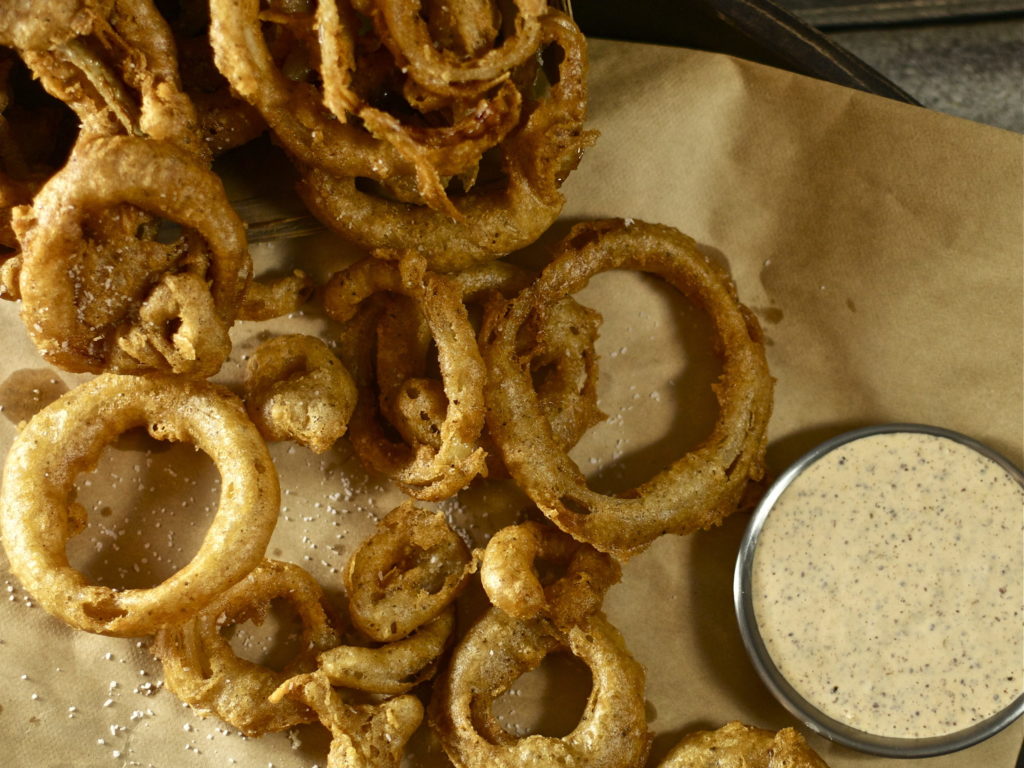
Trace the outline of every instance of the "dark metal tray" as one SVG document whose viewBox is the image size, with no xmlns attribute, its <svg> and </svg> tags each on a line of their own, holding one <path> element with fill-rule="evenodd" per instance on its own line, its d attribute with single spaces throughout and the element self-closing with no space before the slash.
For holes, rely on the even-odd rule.
<svg viewBox="0 0 1024 768">
<path fill-rule="evenodd" d="M 572 0 L 572 12 L 581 29 L 589 36 L 631 41 L 681 46 L 728 54 L 909 103 L 918 104 L 913 97 L 856 57 L 829 39 L 827 35 L 768 0 L 636 0 L 626 3 L 603 0 Z"/>
</svg>

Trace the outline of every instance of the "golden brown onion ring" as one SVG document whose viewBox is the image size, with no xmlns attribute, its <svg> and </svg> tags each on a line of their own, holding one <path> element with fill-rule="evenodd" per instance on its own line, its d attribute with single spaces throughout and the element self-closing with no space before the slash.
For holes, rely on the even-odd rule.
<svg viewBox="0 0 1024 768">
<path fill-rule="evenodd" d="M 162 369 L 202 378 L 217 371 L 230 351 L 228 335 L 251 271 L 244 226 L 226 199 L 221 181 L 186 152 L 166 143 L 130 137 L 110 137 L 79 145 L 67 165 L 41 189 L 31 208 L 16 208 L 14 224 L 23 248 L 19 285 L 22 298 L 22 317 L 32 339 L 48 361 L 66 370 L 136 372 Z M 170 244 L 159 243 L 148 230 L 152 214 L 182 225 L 183 236 Z"/>
<path fill-rule="evenodd" d="M 369 638 L 383 643 L 399 640 L 437 617 L 450 605 L 465 586 L 472 564 L 468 549 L 460 536 L 451 529 L 440 512 L 429 512 L 406 502 L 393 510 L 381 520 L 373 534 L 363 542 L 350 559 L 345 574 L 351 622 Z"/>
<path fill-rule="evenodd" d="M 375 325 L 371 312 L 362 311 L 349 329 L 354 341 L 340 350 L 359 388 L 359 397 L 348 433 L 358 455 L 369 468 L 391 477 L 410 495 L 421 500 L 441 500 L 455 494 L 485 469 L 485 453 L 477 444 L 483 425 L 482 383 L 485 374 L 467 313 L 455 286 L 443 276 L 427 271 L 423 257 L 411 252 L 397 261 L 369 257 L 332 276 L 324 290 L 324 306 L 329 316 L 342 323 L 352 319 L 363 302 L 375 294 L 385 292 L 412 298 L 424 316 L 437 348 L 440 373 L 448 403 L 445 418 L 440 427 L 439 447 L 429 444 L 408 445 L 388 439 L 379 423 L 370 332 Z"/>
<path fill-rule="evenodd" d="M 500 529 L 489 541 L 481 556 L 480 575 L 482 585 L 493 605 L 515 618 L 526 619 L 543 616 L 562 626 L 580 623 L 583 619 L 599 610 L 605 593 L 621 577 L 621 569 L 614 559 L 546 524 L 529 521 L 525 523 Z M 546 561 L 564 567 L 564 574 L 546 586 L 542 585 L 535 561 Z"/>
<path fill-rule="evenodd" d="M 448 670 L 435 682 L 430 705 L 430 723 L 456 768 L 517 768 L 528 765 L 574 768 L 641 768 L 647 756 L 652 738 L 646 726 L 643 668 L 630 655 L 619 632 L 598 612 L 577 624 L 560 630 L 543 618 L 520 620 L 493 608 L 472 627 L 453 652 Z M 590 667 L 593 685 L 580 723 L 561 739 L 535 734 L 518 739 L 503 729 L 492 713 L 492 703 L 523 674 L 539 666 L 548 653 L 565 649 Z"/>
<path fill-rule="evenodd" d="M 375 647 L 341 645 L 326 651 L 318 657 L 319 668 L 333 685 L 372 693 L 393 695 L 403 693 L 433 676 L 439 658 L 445 649 L 454 629 L 454 607 L 450 606 L 437 616 L 404 638 Z"/>
<path fill-rule="evenodd" d="M 331 174 L 384 181 L 400 175 L 428 171 L 426 167 L 416 168 L 421 161 L 430 162 L 432 171 L 441 175 L 461 173 L 513 127 L 518 116 L 519 96 L 501 88 L 497 97 L 476 100 L 477 106 L 454 125 L 413 129 L 389 120 L 385 112 L 370 105 L 351 90 L 351 70 L 355 65 L 354 21 L 344 5 L 317 7 L 317 42 L 309 55 L 319 58 L 324 94 L 310 85 L 293 81 L 282 71 L 264 40 L 261 19 L 288 23 L 289 14 L 261 15 L 258 0 L 211 0 L 211 36 L 217 67 L 225 75 L 234 90 L 261 113 L 279 142 L 304 165 L 320 168 Z M 370 133 L 346 118 L 350 113 L 373 124 Z"/>
<path fill-rule="evenodd" d="M 666 226 L 614 220 L 579 224 L 573 228 L 537 281 L 498 311 L 490 314 L 482 331 L 482 349 L 489 371 L 487 390 L 489 432 L 498 445 L 509 472 L 540 509 L 561 529 L 601 550 L 624 558 L 641 550 L 664 532 L 682 534 L 714 526 L 735 510 L 749 482 L 762 477 L 767 425 L 772 406 L 772 379 L 768 371 L 761 331 L 754 314 L 740 303 L 730 278 L 699 252 L 691 239 Z M 518 334 L 537 316 L 542 323 L 545 311 L 554 302 L 581 289 L 594 274 L 617 267 L 656 273 L 711 316 L 716 346 L 723 358 L 723 371 L 715 387 L 721 411 L 713 431 L 699 446 L 635 489 L 613 497 L 589 490 L 582 472 L 557 443 L 541 411 L 529 372 L 517 355 Z"/>
<path fill-rule="evenodd" d="M 225 389 L 208 383 L 161 375 L 129 376 L 103 374 L 73 389 L 34 416 L 15 439 L 5 464 L 1 499 L 3 543 L 12 571 L 44 609 L 76 628 L 100 634 L 131 637 L 155 633 L 162 625 L 185 621 L 250 572 L 261 560 L 277 520 L 279 497 L 278 479 L 264 442 L 247 417 L 240 401 Z M 68 563 L 66 541 L 82 528 L 84 509 L 70 501 L 77 475 L 94 467 L 103 448 L 126 430 L 143 425 L 158 440 L 191 442 L 212 458 L 225 482 L 218 510 L 194 559 L 155 588 L 118 590 L 92 584 Z"/>
<path fill-rule="evenodd" d="M 326 768 L 400 768 L 406 743 L 422 722 L 423 706 L 415 696 L 406 694 L 374 705 L 348 705 L 320 671 L 296 676 L 285 682 L 270 698 L 272 703 L 287 698 L 303 703 L 315 711 L 320 721 L 331 733 L 332 738 Z"/>
<path fill-rule="evenodd" d="M 297 189 L 312 213 L 331 229 L 366 248 L 415 249 L 424 254 L 434 270 L 455 271 L 502 256 L 530 244 L 548 228 L 560 212 L 564 201 L 559 191 L 560 184 L 578 162 L 584 148 L 592 143 L 595 135 L 582 129 L 587 101 L 585 78 L 587 65 L 585 39 L 570 19 L 552 10 L 542 18 L 541 44 L 562 49 L 557 80 L 544 100 L 523 104 L 527 118 L 499 144 L 504 181 L 496 185 L 478 185 L 470 191 L 451 199 L 460 216 L 456 219 L 425 206 L 389 200 L 358 188 L 357 177 L 371 174 L 337 174 L 320 167 L 310 167 Z"/>
<path fill-rule="evenodd" d="M 252 353 L 247 364 L 245 383 L 247 411 L 260 432 L 269 440 L 293 440 L 318 453 L 328 450 L 344 433 L 356 403 L 357 391 L 351 376 L 325 343 L 312 336 L 295 334 L 275 338 L 263 343 Z"/>
<path fill-rule="evenodd" d="M 714 731 L 698 731 L 687 735 L 678 743 L 660 764 L 658 768 L 721 768 L 725 766 L 742 766 L 746 768 L 828 768 L 827 764 L 813 751 L 802 736 L 794 728 L 784 728 L 777 732 L 757 728 L 733 721 Z"/>
<path fill-rule="evenodd" d="M 166 626 L 157 633 L 150 650 L 162 662 L 166 686 L 200 715 L 216 715 L 251 738 L 317 720 L 310 708 L 290 699 L 271 704 L 266 699 L 291 676 L 314 669 L 316 654 L 338 644 L 338 634 L 329 617 L 322 589 L 310 575 L 296 565 L 279 561 L 265 560 L 242 580 L 219 595 L 195 616 L 181 624 Z M 223 633 L 227 627 L 250 620 L 262 624 L 274 599 L 285 599 L 294 609 L 302 625 L 295 655 L 280 672 L 238 657 Z"/>
</svg>

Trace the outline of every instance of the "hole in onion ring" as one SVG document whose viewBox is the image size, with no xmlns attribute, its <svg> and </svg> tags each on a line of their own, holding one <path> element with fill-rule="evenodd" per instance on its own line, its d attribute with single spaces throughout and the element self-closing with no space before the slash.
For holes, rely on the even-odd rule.
<svg viewBox="0 0 1024 768">
<path fill-rule="evenodd" d="M 593 683 L 592 674 L 586 664 L 571 653 L 555 652 L 545 656 L 539 667 L 525 673 L 515 680 L 508 690 L 492 703 L 492 713 L 505 730 L 514 737 L 519 738 L 534 734 L 556 738 L 562 737 L 573 731 L 582 719 Z"/>
<path fill-rule="evenodd" d="M 301 643 L 302 623 L 294 607 L 289 600 L 282 597 L 273 599 L 263 615 L 250 617 L 240 616 L 225 620 L 220 633 L 229 640 L 231 648 L 238 657 L 281 673 L 302 651 Z"/>
<path fill-rule="evenodd" d="M 83 603 L 82 610 L 88 616 L 102 622 L 107 623 L 127 615 L 127 611 L 119 607 L 114 603 L 113 599 L 108 597 L 97 602 L 89 602 Z"/>
<path fill-rule="evenodd" d="M 104 450 L 95 470 L 78 476 L 73 499 L 83 506 L 87 514 L 86 526 L 82 532 L 68 541 L 67 550 L 68 562 L 92 583 L 117 589 L 150 588 L 167 579 L 194 557 L 212 520 L 219 501 L 221 481 L 215 466 L 207 455 L 187 444 L 167 443 L 155 440 L 142 429 L 134 429 L 126 432 Z M 153 532 L 156 531 L 162 546 L 153 546 Z"/>
<path fill-rule="evenodd" d="M 658 468 L 651 458 L 660 455 L 679 455 L 695 448 L 711 431 L 720 412 L 712 387 L 723 369 L 714 349 L 710 318 L 660 279 L 650 275 L 616 270 L 594 276 L 589 285 L 575 296 L 580 303 L 601 312 L 603 319 L 596 345 L 601 374 L 598 380 L 599 407 L 610 417 L 587 431 L 569 455 L 587 475 L 589 488 L 607 495 L 632 488 L 651 477 Z M 645 445 L 628 444 L 622 440 L 621 425 L 623 418 L 649 423 Z M 621 293 L 622 281 L 629 280 L 644 299 L 628 307 L 609 299 Z M 623 393 L 617 400 L 610 400 L 610 391 Z M 588 237 L 593 233 L 583 232 L 577 239 Z"/>
</svg>

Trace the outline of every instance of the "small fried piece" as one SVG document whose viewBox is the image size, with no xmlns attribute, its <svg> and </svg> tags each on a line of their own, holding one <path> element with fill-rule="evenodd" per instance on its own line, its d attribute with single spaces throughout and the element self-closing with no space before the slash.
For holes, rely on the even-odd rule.
<svg viewBox="0 0 1024 768">
<path fill-rule="evenodd" d="M 295 334 L 275 338 L 261 344 L 252 354 L 247 364 L 245 386 L 247 410 L 254 423 L 268 440 L 293 440 L 318 453 L 324 453 L 344 434 L 356 403 L 357 393 L 352 377 L 323 341 L 311 336 Z"/>
<path fill-rule="evenodd" d="M 598 612 L 571 626 L 560 629 L 544 618 L 521 620 L 493 608 L 472 626 L 453 652 L 449 667 L 435 683 L 429 711 L 430 723 L 456 768 L 520 768 L 524 766 L 563 766 L 567 768 L 642 768 L 653 739 L 646 726 L 643 668 L 632 658 L 619 632 Z M 523 674 L 538 667 L 548 653 L 566 649 L 590 667 L 593 684 L 581 722 L 568 734 L 560 738 L 534 734 L 519 738 L 511 737 L 492 713 L 492 703 Z"/>
<path fill-rule="evenodd" d="M 339 638 L 328 612 L 322 590 L 313 578 L 297 565 L 266 559 L 244 579 L 225 591 L 195 616 L 182 624 L 166 626 L 157 633 L 151 651 L 162 662 L 166 686 L 201 716 L 214 715 L 251 737 L 315 721 L 317 716 L 301 702 L 289 699 L 271 704 L 266 698 L 291 676 L 314 669 L 317 653 L 335 646 Z M 297 613 L 302 626 L 296 655 L 280 672 L 238 657 L 223 633 L 225 628 L 249 620 L 262 624 L 274 598 L 286 599 Z"/>
<path fill-rule="evenodd" d="M 438 661 L 452 636 L 455 620 L 454 606 L 449 605 L 440 615 L 424 624 L 402 639 L 374 647 L 340 645 L 324 652 L 318 658 L 318 666 L 333 685 L 372 693 L 393 695 L 403 693 L 433 676 Z"/>
<path fill-rule="evenodd" d="M 376 530 L 353 554 L 344 573 L 352 623 L 368 637 L 381 642 L 399 640 L 438 616 L 451 604 L 465 585 L 472 566 L 470 554 L 461 537 L 452 530 L 441 513 L 425 511 L 408 501 L 393 510 L 379 523 Z"/>
<path fill-rule="evenodd" d="M 482 585 L 493 605 L 514 617 L 522 619 L 544 616 L 561 625 L 576 624 L 600 609 L 605 592 L 621 578 L 621 568 L 612 557 L 573 539 L 552 526 L 533 521 L 501 529 L 491 538 L 481 556 L 480 575 Z M 537 561 L 547 561 L 564 567 L 565 573 L 551 584 L 543 585 L 537 569 Z"/>
<path fill-rule="evenodd" d="M 37 413 L 16 437 L 5 463 L 0 501 L 0 529 L 11 570 L 46 611 L 83 631 L 130 638 L 154 633 L 162 626 L 187 620 L 244 577 L 261 562 L 277 520 L 280 493 L 277 475 L 263 439 L 247 417 L 240 400 L 224 388 L 209 383 L 164 375 L 130 376 L 103 374 L 83 383 Z M 144 425 L 156 440 L 190 442 L 211 457 L 225 482 L 218 509 L 199 549 L 190 562 L 159 585 L 146 589 L 116 589 L 91 583 L 67 562 L 66 541 L 84 528 L 84 509 L 71 500 L 76 476 L 95 466 L 103 448 L 128 429 Z"/>
<path fill-rule="evenodd" d="M 348 705 L 332 687 L 323 673 L 317 672 L 295 676 L 288 680 L 269 697 L 273 703 L 288 698 L 301 702 L 315 711 L 320 721 L 331 733 L 332 738 L 326 768 L 400 768 L 406 743 L 422 722 L 423 706 L 415 696 L 409 694 L 386 700 L 377 705 Z"/>
<path fill-rule="evenodd" d="M 827 764 L 813 751 L 801 734 L 792 728 L 784 728 L 777 732 L 749 726 L 734 720 L 714 731 L 698 731 L 687 735 L 676 745 L 658 768 L 828 768 Z"/>
<path fill-rule="evenodd" d="M 310 299 L 316 288 L 314 280 L 300 270 L 296 270 L 291 274 L 269 279 L 255 278 L 250 282 L 238 312 L 238 319 L 246 321 L 264 321 L 284 316 L 297 311 Z"/>
<path fill-rule="evenodd" d="M 572 536 L 623 559 L 634 555 L 664 533 L 684 534 L 717 525 L 738 507 L 750 482 L 763 477 L 768 422 L 772 408 L 773 381 L 767 365 L 762 332 L 754 314 L 739 301 L 730 277 L 698 251 L 693 240 L 667 226 L 620 220 L 578 223 L 558 247 L 555 257 L 536 281 L 512 300 L 490 310 L 481 329 L 481 351 L 487 364 L 488 428 L 512 477 L 549 519 Z M 594 274 L 621 267 L 656 274 L 711 316 L 716 351 L 722 356 L 723 370 L 714 388 L 720 407 L 716 426 L 700 445 L 638 487 L 613 496 L 591 491 L 584 474 L 558 443 L 542 411 L 530 368 L 518 353 L 521 334 L 535 324 L 542 325 L 555 302 L 583 288 Z"/>
</svg>

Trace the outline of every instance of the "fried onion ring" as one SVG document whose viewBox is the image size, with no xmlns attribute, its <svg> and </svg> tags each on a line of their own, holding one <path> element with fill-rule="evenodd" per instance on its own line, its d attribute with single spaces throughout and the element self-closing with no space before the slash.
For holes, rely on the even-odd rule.
<svg viewBox="0 0 1024 768">
<path fill-rule="evenodd" d="M 437 616 L 404 638 L 375 647 L 341 645 L 324 652 L 318 658 L 319 668 L 334 685 L 372 693 L 393 695 L 404 693 L 433 675 L 439 658 L 445 649 L 454 629 L 454 607 L 450 606 Z"/>
<path fill-rule="evenodd" d="M 314 670 L 316 654 L 338 644 L 338 634 L 329 617 L 321 588 L 311 576 L 298 566 L 289 563 L 265 560 L 242 580 L 219 595 L 208 605 L 185 623 L 165 627 L 158 632 L 151 649 L 163 665 L 165 683 L 170 690 L 202 716 L 213 714 L 251 738 L 316 720 L 314 713 L 300 702 L 289 699 L 273 704 L 266 698 L 293 675 Z M 295 609 L 302 624 L 297 653 L 280 672 L 238 657 L 223 632 L 226 627 L 249 620 L 262 624 L 274 598 L 283 598 Z"/>
<path fill-rule="evenodd" d="M 577 164 L 584 148 L 593 143 L 596 134 L 582 130 L 587 100 L 585 79 L 587 64 L 584 38 L 569 18 L 550 10 L 541 20 L 541 45 L 562 50 L 558 74 L 545 99 L 524 104 L 525 120 L 499 144 L 504 183 L 479 186 L 451 200 L 459 215 L 455 218 L 425 206 L 389 200 L 363 190 L 356 184 L 360 174 L 336 174 L 322 166 L 309 168 L 297 190 L 313 214 L 337 233 L 367 248 L 415 249 L 426 256 L 434 270 L 455 271 L 502 256 L 533 242 L 549 227 L 561 210 L 564 201 L 559 190 L 560 183 Z"/>
<path fill-rule="evenodd" d="M 348 705 L 321 672 L 298 675 L 285 682 L 270 698 L 273 703 L 286 697 L 304 703 L 316 712 L 321 723 L 331 732 L 332 738 L 326 768 L 400 768 L 406 743 L 422 722 L 423 706 L 415 696 L 406 694 L 375 705 Z"/>
<path fill-rule="evenodd" d="M 263 440 L 246 416 L 240 401 L 225 389 L 207 383 L 162 375 L 130 376 L 103 374 L 72 390 L 35 415 L 15 439 L 5 464 L 1 499 L 3 543 L 13 572 L 44 609 L 76 628 L 104 635 L 132 637 L 155 633 L 162 625 L 185 621 L 250 572 L 261 560 L 277 520 L 279 493 L 278 478 Z M 76 475 L 94 467 L 104 447 L 126 430 L 143 425 L 156 440 L 191 442 L 211 457 L 225 481 L 219 508 L 193 561 L 154 588 L 117 590 L 92 584 L 68 563 L 66 541 L 81 529 L 83 509 L 70 501 Z"/>
<path fill-rule="evenodd" d="M 601 316 L 568 297 L 553 305 L 543 325 L 522 336 L 519 352 L 522 359 L 529 361 L 542 409 L 560 446 L 567 450 L 574 446 L 586 430 L 606 417 L 597 406 L 597 357 L 594 348 Z M 445 413 L 446 401 L 440 381 L 426 377 L 432 338 L 421 315 L 412 308 L 391 302 L 379 315 L 377 329 L 381 341 L 376 358 L 377 387 L 380 393 L 381 413 L 409 444 L 423 443 L 437 447 Z M 478 265 L 449 276 L 462 292 L 462 300 L 472 315 L 495 292 L 510 298 L 528 285 L 537 275 L 505 262 L 496 261 Z M 490 448 L 491 441 L 485 431 L 480 440 L 487 452 L 488 476 L 508 476 L 496 452 Z"/>
<path fill-rule="evenodd" d="M 468 315 L 455 286 L 443 276 L 427 271 L 424 258 L 410 252 L 397 261 L 374 258 L 365 259 L 332 276 L 324 290 L 324 307 L 329 316 L 342 323 L 352 319 L 363 302 L 377 293 L 386 292 L 412 298 L 425 318 L 436 347 L 447 406 L 437 444 L 409 444 L 389 440 L 379 422 L 374 377 L 372 336 L 375 315 L 363 310 L 350 327 L 351 344 L 342 344 L 341 353 L 359 388 L 358 402 L 349 427 L 349 438 L 366 467 L 395 479 L 407 494 L 422 500 L 446 499 L 467 485 L 474 477 L 485 472 L 485 452 L 477 445 L 483 425 L 482 383 L 485 375 Z"/>
<path fill-rule="evenodd" d="M 231 350 L 228 335 L 251 271 L 244 226 L 226 199 L 221 180 L 186 153 L 167 143 L 131 137 L 110 137 L 79 145 L 67 165 L 40 190 L 31 207 L 16 208 L 14 224 L 23 248 L 19 282 L 23 322 L 46 360 L 65 370 L 132 372 L 165 370 L 203 378 L 217 371 Z M 150 213 L 181 224 L 184 232 L 178 240 L 166 245 L 152 238 Z"/>
<path fill-rule="evenodd" d="M 328 450 L 344 433 L 356 403 L 357 391 L 351 376 L 325 343 L 312 336 L 295 334 L 275 338 L 261 344 L 252 354 L 247 364 L 245 384 L 247 411 L 260 432 L 269 440 L 293 440 L 318 453 Z"/>
<path fill-rule="evenodd" d="M 601 550 L 625 558 L 641 550 L 664 532 L 683 534 L 714 526 L 736 509 L 749 482 L 763 476 L 767 424 L 771 411 L 773 382 L 768 370 L 761 331 L 755 316 L 737 300 L 735 288 L 728 276 L 699 253 L 691 239 L 666 226 L 614 220 L 576 225 L 562 243 L 555 258 L 532 285 L 487 318 L 482 333 L 482 350 L 489 372 L 487 391 L 489 432 L 498 445 L 509 472 L 537 506 L 561 529 Z M 711 434 L 698 447 L 632 491 L 609 497 L 591 490 L 577 465 L 560 449 L 542 413 L 529 371 L 517 354 L 518 335 L 536 316 L 542 323 L 547 306 L 582 288 L 593 275 L 616 267 L 655 273 L 710 314 L 724 369 L 715 387 L 721 413 Z"/>
<path fill-rule="evenodd" d="M 453 652 L 448 670 L 435 683 L 429 711 L 430 723 L 456 768 L 517 768 L 528 765 L 574 768 L 640 768 L 646 759 L 652 739 L 646 728 L 643 668 L 631 657 L 618 631 L 598 612 L 579 623 L 561 630 L 543 618 L 520 620 L 493 608 L 472 627 Z M 564 649 L 581 659 L 591 669 L 593 684 L 581 722 L 566 736 L 557 738 L 534 734 L 518 739 L 503 729 L 492 713 L 492 703 L 524 673 L 538 667 L 548 653 Z"/>
<path fill-rule="evenodd" d="M 482 585 L 493 605 L 513 617 L 523 619 L 544 616 L 561 625 L 576 624 L 600 609 L 605 592 L 620 579 L 621 569 L 614 559 L 546 524 L 530 521 L 499 530 L 489 541 L 481 556 L 480 575 Z M 539 559 L 563 566 L 566 572 L 551 584 L 543 586 L 535 565 Z"/>
<path fill-rule="evenodd" d="M 438 616 L 449 606 L 465 585 L 472 565 L 468 549 L 460 536 L 451 529 L 442 513 L 425 511 L 407 502 L 394 509 L 380 521 L 374 533 L 362 543 L 350 559 L 345 574 L 351 622 L 368 637 L 381 642 L 399 640 Z"/>
<path fill-rule="evenodd" d="M 678 743 L 660 764 L 658 768 L 729 768 L 733 766 L 747 768 L 828 768 L 827 764 L 813 751 L 799 732 L 792 728 L 784 728 L 777 732 L 757 728 L 733 721 L 714 731 L 698 731 L 687 735 Z"/>
</svg>

